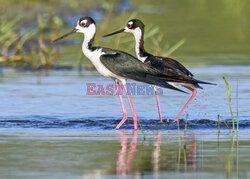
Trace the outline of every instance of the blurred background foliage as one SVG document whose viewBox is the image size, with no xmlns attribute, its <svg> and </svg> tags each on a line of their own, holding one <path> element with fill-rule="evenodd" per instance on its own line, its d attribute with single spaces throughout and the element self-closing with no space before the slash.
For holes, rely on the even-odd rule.
<svg viewBox="0 0 250 179">
<path fill-rule="evenodd" d="M 141 19 L 146 25 L 145 46 L 148 51 L 158 55 L 169 56 L 175 58 L 186 65 L 229 64 L 246 64 L 250 63 L 250 25 L 249 21 L 250 13 L 250 1 L 244 0 L 161 0 L 154 1 L 146 0 L 76 0 L 72 1 L 68 0 L 7 0 L 0 0 L 0 64 L 3 66 L 9 66 L 27 70 L 50 69 L 70 69 L 78 65 L 79 69 L 85 68 L 92 69 L 92 65 L 83 55 L 81 51 L 81 42 L 83 38 L 82 34 L 74 35 L 57 44 L 56 46 L 52 46 L 50 42 L 57 37 L 71 30 L 75 25 L 77 20 L 83 16 L 90 16 L 97 21 L 97 32 L 95 44 L 111 48 L 114 48 L 129 52 L 134 55 L 134 37 L 130 34 L 122 34 L 112 37 L 103 39 L 101 36 L 122 28 L 129 19 L 136 18 Z"/>
</svg>

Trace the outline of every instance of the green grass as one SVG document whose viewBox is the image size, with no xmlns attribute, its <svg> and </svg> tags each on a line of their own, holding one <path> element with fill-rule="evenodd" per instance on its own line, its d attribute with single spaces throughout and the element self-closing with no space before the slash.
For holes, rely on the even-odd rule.
<svg viewBox="0 0 250 179">
<path fill-rule="evenodd" d="M 235 131 L 235 125 L 233 113 L 231 103 L 231 96 L 230 87 L 228 82 L 226 78 L 227 77 L 223 77 L 223 79 L 226 85 L 228 97 L 228 103 L 230 111 L 232 122 L 232 130 L 234 134 Z M 238 80 L 237 78 L 236 92 L 237 108 L 237 133 L 239 129 L 239 113 L 238 106 L 239 108 L 238 101 Z M 228 129 L 229 127 L 225 120 L 218 114 L 218 133 L 220 133 L 220 120 L 222 120 L 227 127 Z"/>
<path fill-rule="evenodd" d="M 218 116 L 218 132 L 220 129 L 220 121 L 221 119 L 229 130 L 229 127 L 225 120 L 219 115 Z"/>
<path fill-rule="evenodd" d="M 186 66 L 202 66 L 214 64 L 250 64 L 248 47 L 249 41 L 247 28 L 235 27 L 243 32 L 236 32 L 230 28 L 220 28 L 228 25 L 224 20 L 224 16 L 220 15 L 215 18 L 211 17 L 210 11 L 202 11 L 202 15 L 198 10 L 201 4 L 195 1 L 187 1 L 185 5 L 191 9 L 188 14 L 183 10 L 183 2 L 176 2 L 169 0 L 165 1 L 161 0 L 148 3 L 141 0 L 136 0 L 132 2 L 133 6 L 142 5 L 150 5 L 153 9 L 159 5 L 159 11 L 154 13 L 148 13 L 141 11 L 136 11 L 132 10 L 124 13 L 116 13 L 115 8 L 117 1 L 113 0 L 109 1 L 93 1 L 87 0 L 83 1 L 77 0 L 73 1 L 53 0 L 42 1 L 42 0 L 33 1 L 27 0 L 22 1 L 12 0 L 7 1 L 1 0 L 0 13 L 9 7 L 13 7 L 2 15 L 0 23 L 5 22 L 9 22 L 13 27 L 26 29 L 27 33 L 21 34 L 3 32 L 0 36 L 0 44 L 2 39 L 3 44 L 0 46 L 6 56 L 8 49 L 15 44 L 15 51 L 20 55 L 25 56 L 23 60 L 28 59 L 35 64 L 35 68 L 41 64 L 52 63 L 56 61 L 60 63 L 68 63 L 81 66 L 91 66 L 90 62 L 85 57 L 81 58 L 82 54 L 80 44 L 62 46 L 52 50 L 44 43 L 73 28 L 63 24 L 63 19 L 74 13 L 80 13 L 91 10 L 102 9 L 104 21 L 97 21 L 97 32 L 95 44 L 110 48 L 119 49 L 135 55 L 134 48 L 134 37 L 130 34 L 122 34 L 106 40 L 102 39 L 101 36 L 123 27 L 128 20 L 134 18 L 140 18 L 145 24 L 145 48 L 150 52 L 156 55 L 172 57 Z M 42 38 L 35 49 L 40 48 L 38 53 L 31 52 L 26 54 L 27 49 L 23 49 L 25 42 L 31 39 L 37 41 L 40 35 Z M 47 32 L 42 31 L 37 34 L 38 28 L 32 33 L 26 26 L 39 24 L 39 29 L 46 29 Z M 231 6 L 232 8 L 228 15 L 232 19 L 237 19 L 238 17 L 234 12 L 243 9 L 237 9 L 237 6 Z M 70 40 L 82 38 L 82 34 L 71 36 Z M 203 28 L 207 26 L 207 20 L 213 24 L 209 29 Z M 247 20 L 249 16 L 243 13 L 240 18 Z M 235 39 L 233 38 L 240 37 L 243 33 L 246 37 L 242 39 Z M 210 4 L 216 8 L 218 3 L 214 2 Z M 16 19 L 21 13 L 23 16 L 21 20 Z M 57 15 L 52 9 L 58 8 Z M 6 36 L 10 36 L 8 40 L 3 40 Z M 185 19 L 188 17 L 196 17 L 195 20 L 192 18 Z M 17 66 L 22 64 L 16 63 L 12 64 Z M 230 1 L 225 3 L 230 4 L 234 3 Z M 232 38 L 232 33 L 237 33 Z M 233 25 L 238 24 L 231 21 Z M 13 59 L 22 59 L 19 57 Z M 15 11 L 16 7 L 19 11 Z M 200 30 L 201 26 L 204 30 Z M 230 29 L 227 31 L 222 29 Z M 76 58 L 81 60 L 75 60 Z"/>
<path fill-rule="evenodd" d="M 225 77 L 223 77 L 223 79 L 225 82 L 227 89 L 228 97 L 229 107 L 231 115 L 232 121 L 232 125 L 233 129 L 232 127 L 233 133 L 235 131 L 235 127 L 234 118 L 231 105 L 231 96 L 229 84 Z"/>
</svg>

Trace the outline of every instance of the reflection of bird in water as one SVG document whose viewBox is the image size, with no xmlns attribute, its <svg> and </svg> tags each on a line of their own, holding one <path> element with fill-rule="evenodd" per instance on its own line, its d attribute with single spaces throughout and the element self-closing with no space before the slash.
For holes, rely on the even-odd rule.
<svg viewBox="0 0 250 179">
<path fill-rule="evenodd" d="M 137 131 L 135 130 L 134 129 L 133 133 L 129 148 L 128 150 L 127 143 L 127 132 L 125 131 L 120 131 L 122 132 L 122 136 L 120 141 L 121 143 L 121 149 L 118 154 L 118 157 L 116 165 L 116 174 L 121 175 L 131 174 L 132 165 L 134 160 L 134 156 L 136 151 L 137 143 Z M 158 173 L 160 170 L 160 151 L 161 139 L 161 135 L 160 131 L 157 131 L 156 137 L 155 144 L 154 143 L 155 148 L 153 152 L 153 163 L 152 163 L 154 171 L 156 178 L 158 178 Z"/>
<path fill-rule="evenodd" d="M 188 140 L 189 140 L 188 145 L 189 150 L 190 148 L 190 153 L 188 153 L 188 156 L 187 156 L 190 162 L 191 165 L 192 163 L 193 167 L 193 172 L 196 172 L 197 162 L 197 143 L 195 137 L 194 133 L 193 135 L 192 133 L 191 135 Z"/>
<path fill-rule="evenodd" d="M 160 162 L 160 153 L 161 137 L 161 132 L 159 131 L 157 131 L 155 144 L 155 148 L 153 152 L 153 162 L 154 174 L 155 178 L 159 178 Z"/>
<path fill-rule="evenodd" d="M 118 154 L 118 159 L 116 165 L 116 173 L 120 175 L 123 175 L 131 173 L 131 169 L 134 158 L 134 155 L 136 151 L 137 141 L 137 132 L 135 129 L 133 132 L 132 138 L 130 143 L 130 147 L 127 152 L 127 132 L 125 131 L 120 131 L 122 132 L 122 136 L 120 141 L 121 143 L 121 147 L 122 147 L 119 153 Z"/>
<path fill-rule="evenodd" d="M 195 135 L 193 134 L 189 134 L 187 139 L 186 140 L 186 135 L 184 132 L 183 152 L 183 156 L 184 168 L 185 173 L 186 171 L 187 173 L 188 169 L 192 169 L 192 172 L 196 172 L 197 161 L 196 158 L 197 153 L 196 148 L 197 143 L 196 142 Z"/>
</svg>

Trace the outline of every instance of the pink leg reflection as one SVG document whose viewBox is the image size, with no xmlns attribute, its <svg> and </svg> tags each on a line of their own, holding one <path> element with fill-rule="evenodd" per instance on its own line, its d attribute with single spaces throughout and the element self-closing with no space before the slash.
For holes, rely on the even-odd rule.
<svg viewBox="0 0 250 179">
<path fill-rule="evenodd" d="M 161 137 L 161 132 L 159 131 L 158 130 L 156 136 L 155 149 L 153 153 L 153 162 L 154 174 L 155 178 L 159 178 L 160 162 L 160 153 Z"/>
<path fill-rule="evenodd" d="M 122 131 L 124 130 L 120 131 L 122 132 L 122 136 L 120 141 L 121 143 L 121 147 L 122 147 L 118 155 L 118 159 L 116 165 L 116 170 L 117 174 L 126 174 L 126 160 L 127 144 L 127 135 L 126 131 Z"/>
<path fill-rule="evenodd" d="M 196 172 L 197 164 L 197 149 L 196 144 L 197 146 L 195 135 L 193 134 L 191 134 L 190 141 L 188 144 L 188 148 L 191 150 L 189 156 L 187 156 L 191 159 L 188 159 L 192 162 L 193 168 L 193 172 Z"/>
<path fill-rule="evenodd" d="M 130 148 L 128 153 L 127 162 L 127 166 L 126 164 L 127 168 L 127 173 L 131 173 L 131 169 L 134 158 L 134 154 L 136 150 L 137 142 L 137 130 L 134 130 L 133 132 L 132 139 L 130 144 Z"/>
<path fill-rule="evenodd" d="M 130 147 L 128 152 L 127 149 L 127 135 L 126 131 L 120 131 L 122 132 L 122 136 L 120 141 L 121 143 L 121 147 L 122 147 L 119 153 L 118 154 L 118 159 L 116 165 L 116 170 L 117 174 L 122 175 L 128 174 L 131 173 L 131 169 L 134 158 L 134 154 L 136 150 L 137 142 L 137 130 L 134 130 L 133 132 L 132 139 L 130 143 Z"/>
</svg>

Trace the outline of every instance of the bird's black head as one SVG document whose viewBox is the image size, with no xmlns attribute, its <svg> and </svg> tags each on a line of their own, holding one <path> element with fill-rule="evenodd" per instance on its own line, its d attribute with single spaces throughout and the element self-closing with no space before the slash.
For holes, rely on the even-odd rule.
<svg viewBox="0 0 250 179">
<path fill-rule="evenodd" d="M 96 29 L 96 25 L 94 20 L 90 17 L 83 17 L 79 19 L 76 26 L 73 30 L 66 34 L 60 37 L 53 41 L 54 42 L 55 42 L 64 38 L 72 34 L 77 32 L 82 33 L 86 34 L 84 35 L 86 36 L 90 36 L 90 37 L 94 36 Z"/>
<path fill-rule="evenodd" d="M 144 32 L 144 25 L 142 21 L 138 19 L 133 19 L 128 21 L 123 29 L 117 31 L 104 36 L 102 37 L 107 37 L 113 35 L 123 32 L 126 32 L 131 33 L 135 35 L 139 34 L 143 34 Z"/>
<path fill-rule="evenodd" d="M 131 19 L 133 20 L 129 20 L 126 25 L 127 28 L 131 30 L 138 28 L 141 28 L 139 29 L 144 30 L 144 25 L 142 21 L 138 19 Z"/>
<path fill-rule="evenodd" d="M 96 25 L 94 24 L 96 24 L 94 20 L 90 17 L 83 17 L 79 19 L 78 24 L 80 27 L 86 28 L 90 26 L 92 24 Z"/>
</svg>

